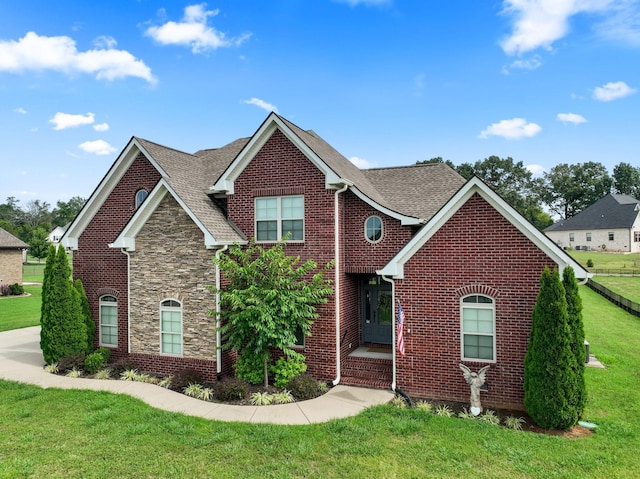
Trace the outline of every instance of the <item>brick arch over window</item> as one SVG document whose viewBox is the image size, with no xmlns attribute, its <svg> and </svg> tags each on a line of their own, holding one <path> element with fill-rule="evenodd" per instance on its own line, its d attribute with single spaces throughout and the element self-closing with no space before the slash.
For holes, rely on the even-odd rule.
<svg viewBox="0 0 640 479">
<path fill-rule="evenodd" d="M 455 294 L 458 299 L 468 295 L 474 294 L 478 294 L 488 296 L 494 299 L 494 300 L 499 297 L 499 292 L 497 289 L 487 285 L 477 284 L 472 284 L 470 285 L 466 285 L 462 287 L 455 290 Z"/>
<path fill-rule="evenodd" d="M 119 300 L 121 299 L 122 295 L 118 289 L 106 287 L 104 288 L 99 288 L 99 289 L 95 291 L 95 298 L 98 299 L 102 297 L 103 296 L 112 296 Z"/>
</svg>

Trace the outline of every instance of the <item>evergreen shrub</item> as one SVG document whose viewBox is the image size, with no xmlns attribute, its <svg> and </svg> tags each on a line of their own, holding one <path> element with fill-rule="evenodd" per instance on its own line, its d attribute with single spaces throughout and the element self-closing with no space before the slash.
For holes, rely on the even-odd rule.
<svg viewBox="0 0 640 479">
<path fill-rule="evenodd" d="M 311 399 L 317 397 L 319 392 L 319 384 L 317 380 L 308 374 L 304 373 L 296 376 L 291 379 L 288 384 L 288 389 L 296 399 L 301 400 Z"/>
<path fill-rule="evenodd" d="M 247 397 L 249 390 L 248 382 L 240 378 L 235 378 L 226 378 L 216 383 L 214 389 L 214 397 L 221 401 L 230 401 L 243 399 Z"/>
</svg>

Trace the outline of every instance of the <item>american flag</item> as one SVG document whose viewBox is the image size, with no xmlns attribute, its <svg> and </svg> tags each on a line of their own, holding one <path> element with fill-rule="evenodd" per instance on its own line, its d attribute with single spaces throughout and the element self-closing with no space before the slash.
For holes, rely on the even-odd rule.
<svg viewBox="0 0 640 479">
<path fill-rule="evenodd" d="M 405 319 L 405 315 L 402 307 L 399 301 L 398 303 L 397 326 L 397 349 L 401 356 L 405 355 L 404 341 L 403 336 L 403 326 Z"/>
</svg>

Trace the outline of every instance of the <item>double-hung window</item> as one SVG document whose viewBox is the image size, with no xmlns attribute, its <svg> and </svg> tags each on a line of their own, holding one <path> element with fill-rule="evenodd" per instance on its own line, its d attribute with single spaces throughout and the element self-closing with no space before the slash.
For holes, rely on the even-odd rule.
<svg viewBox="0 0 640 479">
<path fill-rule="evenodd" d="M 110 295 L 103 295 L 99 301 L 99 342 L 101 346 L 113 347 L 117 347 L 118 343 L 117 312 L 117 299 Z"/>
<path fill-rule="evenodd" d="M 299 196 L 263 197 L 255 199 L 256 240 L 259 242 L 278 241 L 283 239 L 289 233 L 289 241 L 304 241 L 304 196 Z"/>
<path fill-rule="evenodd" d="M 160 307 L 161 353 L 169 355 L 182 356 L 182 307 L 181 303 L 175 300 L 169 299 L 161 302 Z"/>
<path fill-rule="evenodd" d="M 461 340 L 462 352 L 462 359 L 473 361 L 495 361 L 496 357 L 495 352 L 495 305 L 494 300 L 490 297 L 482 295 L 469 295 L 461 299 L 461 310 L 462 336 Z"/>
</svg>

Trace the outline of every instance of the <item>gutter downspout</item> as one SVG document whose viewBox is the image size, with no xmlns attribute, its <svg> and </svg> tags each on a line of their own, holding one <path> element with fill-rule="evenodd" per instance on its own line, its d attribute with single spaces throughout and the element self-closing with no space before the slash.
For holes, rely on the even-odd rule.
<svg viewBox="0 0 640 479">
<path fill-rule="evenodd" d="M 217 376 L 220 377 L 222 370 L 222 360 L 221 343 L 220 320 L 220 293 L 221 279 L 220 268 L 216 262 L 216 271 L 215 275 L 216 285 L 216 290 L 215 299 L 216 303 L 215 307 L 216 319 L 216 356 Z M 217 250 L 215 254 L 216 260 L 219 260 L 220 254 L 228 249 L 228 245 L 224 245 L 223 247 Z"/>
<path fill-rule="evenodd" d="M 131 299 L 131 286 L 130 263 L 130 253 L 125 248 L 121 248 L 121 252 L 126 255 L 127 259 L 127 343 L 127 353 L 130 354 L 131 352 L 131 315 L 130 311 Z"/>
<path fill-rule="evenodd" d="M 335 386 L 341 381 L 341 368 L 340 321 L 340 275 L 341 271 L 340 252 L 340 240 L 339 229 L 340 225 L 339 218 L 339 195 L 347 190 L 347 189 L 354 184 L 347 180 L 341 180 L 342 187 L 335 192 L 334 201 L 334 252 L 335 256 L 334 271 L 335 298 L 336 338 L 336 378 L 332 381 L 332 385 Z"/>
<path fill-rule="evenodd" d="M 392 287 L 392 302 L 393 306 L 392 313 L 392 377 L 391 390 L 395 392 L 396 390 L 396 343 L 397 313 L 395 293 L 395 281 L 391 278 L 384 276 L 380 277 L 385 281 L 391 283 Z"/>
</svg>

